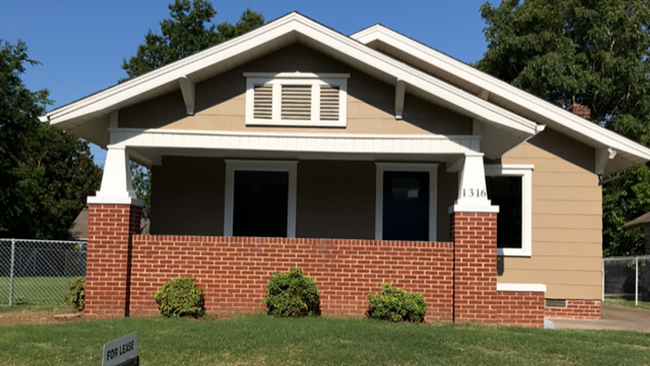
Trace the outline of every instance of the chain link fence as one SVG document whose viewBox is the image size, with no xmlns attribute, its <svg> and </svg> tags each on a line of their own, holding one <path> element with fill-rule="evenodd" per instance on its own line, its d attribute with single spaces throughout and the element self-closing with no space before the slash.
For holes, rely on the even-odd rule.
<svg viewBox="0 0 650 366">
<path fill-rule="evenodd" d="M 64 305 L 68 290 L 68 284 L 72 279 L 85 276 L 86 264 L 86 242 L 80 241 L 25 240 L 21 239 L 0 239 L 0 305 Z"/>
<path fill-rule="evenodd" d="M 603 258 L 603 298 L 606 300 L 614 300 L 634 302 L 637 305 L 642 302 L 650 303 L 650 255 L 645 256 L 627 257 L 613 257 Z"/>
</svg>

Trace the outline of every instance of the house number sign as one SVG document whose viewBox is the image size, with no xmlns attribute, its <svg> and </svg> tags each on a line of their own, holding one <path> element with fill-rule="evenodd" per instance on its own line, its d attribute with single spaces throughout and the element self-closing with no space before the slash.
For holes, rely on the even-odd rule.
<svg viewBox="0 0 650 366">
<path fill-rule="evenodd" d="M 464 188 L 462 190 L 462 195 L 463 197 L 472 198 L 483 198 L 487 197 L 487 194 L 486 189 Z"/>
</svg>

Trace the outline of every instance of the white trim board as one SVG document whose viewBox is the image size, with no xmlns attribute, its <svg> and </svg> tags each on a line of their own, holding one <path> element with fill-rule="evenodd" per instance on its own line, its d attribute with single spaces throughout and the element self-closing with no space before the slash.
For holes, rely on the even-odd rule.
<svg viewBox="0 0 650 366">
<path fill-rule="evenodd" d="M 432 163 L 390 163 L 376 162 L 376 185 L 375 216 L 375 240 L 383 240 L 383 193 L 384 181 L 383 183 L 384 172 L 389 171 L 418 172 L 429 172 L 429 241 L 434 242 L 437 240 L 437 180 L 438 164 Z"/>
<path fill-rule="evenodd" d="M 497 283 L 497 291 L 506 292 L 546 292 L 547 286 L 544 284 L 522 283 Z"/>
<path fill-rule="evenodd" d="M 226 159 L 225 191 L 224 206 L 224 236 L 233 236 L 234 192 L 234 180 L 236 171 L 276 171 L 289 173 L 288 196 L 287 233 L 287 238 L 295 238 L 296 234 L 296 213 L 297 191 L 297 167 L 298 161 L 277 161 L 255 160 L 238 160 Z"/>
<path fill-rule="evenodd" d="M 497 255 L 501 256 L 524 257 L 530 257 L 532 254 L 532 173 L 534 169 L 534 165 L 485 165 L 485 176 L 516 176 L 521 177 L 522 181 L 522 248 L 497 248 Z"/>
<path fill-rule="evenodd" d="M 481 137 L 468 135 L 380 135 L 271 133 L 201 131 L 117 128 L 109 130 L 111 134 L 111 145 L 115 145 L 131 147 L 158 147 L 175 148 L 241 150 L 309 152 L 332 153 L 443 154 L 462 154 L 474 152 L 480 150 Z"/>
<path fill-rule="evenodd" d="M 397 32 L 381 25 L 377 24 L 350 35 L 350 37 L 364 44 L 377 41 L 398 49 L 431 66 L 436 70 L 435 74 L 466 90 L 472 88 L 479 91 L 479 95 L 487 96 L 489 100 L 492 93 L 520 109 L 517 113 L 525 115 L 539 123 L 555 128 L 566 134 L 595 148 L 611 148 L 631 154 L 624 161 L 632 165 L 650 160 L 650 149 L 587 120 L 494 77 Z M 618 170 L 610 164 L 604 174 L 610 174 Z M 456 77 L 458 82 L 453 81 L 445 75 Z"/>
</svg>

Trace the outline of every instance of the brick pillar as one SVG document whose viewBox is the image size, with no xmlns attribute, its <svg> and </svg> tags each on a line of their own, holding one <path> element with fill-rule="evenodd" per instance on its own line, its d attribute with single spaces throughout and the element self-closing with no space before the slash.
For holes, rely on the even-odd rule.
<svg viewBox="0 0 650 366">
<path fill-rule="evenodd" d="M 141 216 L 141 206 L 126 204 L 89 204 L 88 227 L 88 239 L 86 273 L 85 315 L 96 317 L 121 317 L 128 316 L 131 261 L 131 241 L 132 235 L 139 233 Z"/>
<path fill-rule="evenodd" d="M 495 322 L 495 316 L 492 305 L 496 294 L 497 280 L 497 243 L 496 239 L 497 219 L 497 213 L 451 212 L 451 236 L 454 248 L 454 322 L 473 322 L 482 323 Z"/>
</svg>

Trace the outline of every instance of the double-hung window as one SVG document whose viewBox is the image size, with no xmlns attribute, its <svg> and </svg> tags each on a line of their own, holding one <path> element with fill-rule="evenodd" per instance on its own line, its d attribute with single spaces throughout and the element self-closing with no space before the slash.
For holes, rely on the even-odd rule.
<svg viewBox="0 0 650 366">
<path fill-rule="evenodd" d="M 492 203 L 499 206 L 499 212 L 497 216 L 497 253 L 501 256 L 531 256 L 532 246 L 532 165 L 485 165 L 487 191 L 488 197 Z"/>
<path fill-rule="evenodd" d="M 346 127 L 346 119 L 347 80 L 350 74 L 280 73 L 276 74 L 260 73 L 243 73 L 247 80 L 246 97 L 246 125 L 253 125 L 324 127 Z"/>
</svg>

